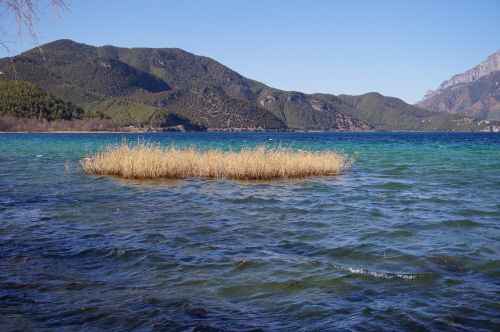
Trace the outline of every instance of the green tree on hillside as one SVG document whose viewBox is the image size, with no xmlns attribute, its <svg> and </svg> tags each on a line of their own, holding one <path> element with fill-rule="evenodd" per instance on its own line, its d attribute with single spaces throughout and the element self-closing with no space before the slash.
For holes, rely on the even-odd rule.
<svg viewBox="0 0 500 332">
<path fill-rule="evenodd" d="M 72 104 L 45 92 L 36 86 L 27 82 L 2 80 L 0 78 L 0 117 L 5 116 L 12 116 L 18 118 L 28 118 L 40 120 L 47 120 L 49 121 L 58 119 L 65 120 L 82 119 L 84 115 L 84 111 L 80 108 Z"/>
</svg>

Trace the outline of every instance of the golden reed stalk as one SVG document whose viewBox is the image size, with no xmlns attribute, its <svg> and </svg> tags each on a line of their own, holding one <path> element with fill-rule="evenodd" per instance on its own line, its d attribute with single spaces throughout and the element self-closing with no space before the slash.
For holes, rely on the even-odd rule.
<svg viewBox="0 0 500 332">
<path fill-rule="evenodd" d="M 106 148 L 80 161 L 83 171 L 88 174 L 117 176 L 129 179 L 153 179 L 166 178 L 171 179 L 198 178 L 247 180 L 273 180 L 344 174 L 352 163 L 346 157 L 330 151 L 317 152 L 307 151 L 295 151 L 284 148 L 247 148 L 240 151 L 230 151 L 212 150 L 202 151 L 191 148 L 161 147 L 152 144 L 142 143 L 134 146 L 124 143 L 118 146 Z"/>
</svg>

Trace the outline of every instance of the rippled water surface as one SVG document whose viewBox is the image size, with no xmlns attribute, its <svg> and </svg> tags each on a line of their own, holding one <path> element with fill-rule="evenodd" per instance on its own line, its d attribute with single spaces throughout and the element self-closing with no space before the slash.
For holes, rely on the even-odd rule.
<svg viewBox="0 0 500 332">
<path fill-rule="evenodd" d="M 500 134 L 408 133 L 163 133 L 149 134 L 0 134 L 0 329 L 129 330 L 185 330 L 189 331 L 248 330 L 454 330 L 498 330 L 500 325 Z M 356 158 L 350 173 L 344 176 L 275 182 L 245 182 L 214 180 L 154 181 L 142 182 L 83 175 L 78 168 L 78 159 L 106 145 L 119 143 L 124 137 L 133 142 L 140 137 L 166 145 L 238 149 L 244 146 L 265 145 L 317 150 L 333 149 Z"/>
</svg>

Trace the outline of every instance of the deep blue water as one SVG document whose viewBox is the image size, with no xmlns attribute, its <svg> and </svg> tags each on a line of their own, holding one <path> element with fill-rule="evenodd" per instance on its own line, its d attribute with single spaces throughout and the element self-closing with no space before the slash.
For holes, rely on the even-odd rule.
<svg viewBox="0 0 500 332">
<path fill-rule="evenodd" d="M 482 133 L 155 133 L 141 134 L 0 134 L 0 330 L 183 330 L 190 331 L 247 330 L 360 330 L 416 330 L 487 331 L 500 329 L 500 134 Z M 332 149 L 356 158 L 348 175 L 277 182 L 251 182 L 191 179 L 182 181 L 127 181 L 115 178 L 84 175 L 78 169 L 78 159 L 109 144 L 118 144 L 124 137 L 133 142 L 140 138 L 167 145 L 236 149 L 246 146 L 265 145 L 317 150 Z M 65 162 L 72 166 L 65 172 Z"/>
</svg>

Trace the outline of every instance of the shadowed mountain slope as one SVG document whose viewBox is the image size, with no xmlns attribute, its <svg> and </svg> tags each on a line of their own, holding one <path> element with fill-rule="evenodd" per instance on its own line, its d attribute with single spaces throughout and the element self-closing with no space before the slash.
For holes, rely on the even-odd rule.
<svg viewBox="0 0 500 332">
<path fill-rule="evenodd" d="M 169 114 L 175 114 L 210 130 L 425 130 L 470 130 L 461 124 L 458 116 L 446 116 L 422 110 L 398 99 L 375 94 L 368 94 L 360 96 L 337 96 L 325 94 L 306 94 L 298 92 L 278 90 L 244 77 L 214 60 L 174 48 L 123 48 L 111 46 L 95 47 L 67 40 L 60 40 L 42 46 L 43 54 L 34 49 L 11 58 L 0 59 L 0 68 L 6 78 L 28 81 L 57 96 L 79 105 L 89 114 L 103 113 L 125 125 L 157 125 Z"/>
</svg>

